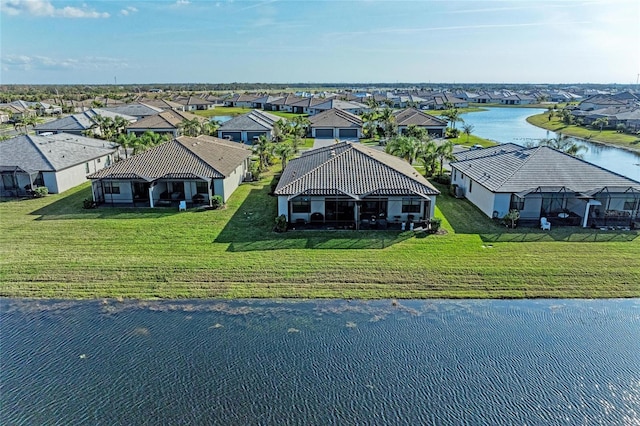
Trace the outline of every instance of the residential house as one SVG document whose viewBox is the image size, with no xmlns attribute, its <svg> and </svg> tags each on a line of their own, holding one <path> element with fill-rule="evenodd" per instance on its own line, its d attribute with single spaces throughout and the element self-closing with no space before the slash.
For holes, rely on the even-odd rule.
<svg viewBox="0 0 640 426">
<path fill-rule="evenodd" d="M 320 113 L 309 118 L 311 132 L 311 136 L 315 138 L 358 139 L 362 137 L 362 132 L 363 122 L 361 118 L 356 115 L 343 110 L 334 108 Z"/>
<path fill-rule="evenodd" d="M 327 98 L 319 97 L 304 97 L 297 101 L 285 105 L 285 111 L 300 114 L 311 114 L 311 110 L 315 108 L 315 106 L 326 103 Z"/>
<path fill-rule="evenodd" d="M 500 103 L 504 105 L 529 105 L 537 102 L 535 97 L 523 94 L 516 93 L 508 96 L 506 96 L 500 99 Z"/>
<path fill-rule="evenodd" d="M 87 174 L 98 171 L 108 166 L 117 159 L 117 145 L 108 141 L 101 140 L 65 133 L 59 133 L 46 136 L 30 135 L 22 135 L 3 141 L 0 145 L 0 195 L 5 196 L 24 196 L 33 188 L 41 186 L 47 187 L 50 193 L 60 193 L 85 182 Z"/>
<path fill-rule="evenodd" d="M 224 105 L 230 107 L 236 107 L 253 108 L 255 100 L 261 97 L 261 96 L 253 94 L 238 94 L 228 98 L 224 101 Z"/>
<path fill-rule="evenodd" d="M 597 166 L 578 158 L 545 146 L 526 148 L 512 144 L 455 153 L 457 161 L 451 162 L 452 182 L 457 193 L 465 197 L 489 217 L 500 218 L 513 209 L 519 210 L 521 220 L 536 223 L 543 217 L 555 225 L 602 226 L 631 226 L 640 220 L 640 183 Z"/>
<path fill-rule="evenodd" d="M 366 111 L 370 109 L 367 105 L 357 102 L 344 101 L 339 99 L 329 99 L 324 102 L 316 104 L 308 109 L 308 113 L 311 115 L 319 114 L 320 113 L 332 109 L 340 109 L 349 113 L 359 115 Z"/>
<path fill-rule="evenodd" d="M 215 108 L 215 103 L 211 101 L 195 96 L 191 96 L 187 97 L 182 97 L 174 99 L 173 101 L 182 105 L 183 105 L 185 111 L 207 110 Z"/>
<path fill-rule="evenodd" d="M 260 136 L 265 135 L 268 139 L 273 139 L 273 128 L 276 121 L 285 120 L 278 116 L 259 110 L 253 110 L 245 114 L 237 116 L 223 123 L 218 129 L 218 138 L 229 139 L 238 142 L 251 143 Z"/>
<path fill-rule="evenodd" d="M 185 111 L 185 105 L 169 100 L 163 99 L 159 99 L 145 98 L 139 102 L 150 107 L 159 109 L 163 111 L 170 110 L 181 111 Z"/>
<path fill-rule="evenodd" d="M 158 107 L 153 106 L 139 102 L 135 102 L 137 103 L 126 104 L 110 107 L 105 107 L 100 109 L 103 111 L 107 111 L 116 114 L 126 116 L 130 116 L 134 117 L 139 120 L 143 118 L 156 115 L 164 110 Z"/>
<path fill-rule="evenodd" d="M 384 227 L 390 223 L 426 221 L 433 217 L 438 191 L 406 161 L 373 148 L 356 143 L 344 142 L 307 151 L 298 158 L 289 161 L 274 192 L 278 199 L 278 214 L 285 216 L 290 223 L 320 223 L 359 228 L 377 225 Z"/>
<path fill-rule="evenodd" d="M 283 98 L 283 96 L 274 96 L 269 94 L 256 98 L 253 103 L 253 108 L 259 109 L 263 109 L 268 111 L 273 110 L 271 106 L 273 102 L 279 100 Z"/>
<path fill-rule="evenodd" d="M 251 150 L 240 144 L 207 136 L 200 136 L 196 138 L 181 136 L 150 149 L 142 153 L 116 163 L 87 177 L 92 180 L 93 199 L 96 203 L 108 205 L 129 205 L 149 207 L 168 206 L 177 206 L 180 201 L 185 201 L 189 205 L 210 205 L 213 196 L 218 195 L 226 202 L 237 187 L 249 176 Z"/>
<path fill-rule="evenodd" d="M 443 137 L 447 126 L 447 121 L 413 108 L 408 108 L 406 109 L 394 112 L 399 135 L 405 133 L 408 127 L 413 125 L 425 129 L 430 136 L 437 137 Z"/>
<path fill-rule="evenodd" d="M 100 133 L 97 125 L 96 116 L 108 117 L 114 119 L 119 116 L 131 123 L 136 122 L 136 117 L 116 113 L 102 109 L 95 108 L 86 111 L 37 125 L 34 128 L 36 134 L 55 133 L 67 133 L 81 135 L 86 131 L 93 130 L 97 133 Z"/>
<path fill-rule="evenodd" d="M 182 132 L 181 126 L 185 121 L 194 120 L 194 119 L 203 124 L 208 119 L 187 112 L 171 110 L 167 110 L 155 115 L 144 118 L 133 123 L 127 126 L 127 133 L 139 136 L 148 131 L 150 131 L 161 134 L 170 134 L 177 138 Z"/>
</svg>

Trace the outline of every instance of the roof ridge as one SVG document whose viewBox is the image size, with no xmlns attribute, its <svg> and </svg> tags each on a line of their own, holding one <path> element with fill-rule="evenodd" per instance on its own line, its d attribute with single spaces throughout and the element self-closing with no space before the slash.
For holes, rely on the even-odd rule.
<svg viewBox="0 0 640 426">
<path fill-rule="evenodd" d="M 416 180 L 414 176 L 409 175 L 402 170 L 395 168 L 384 162 L 372 155 L 370 155 L 362 150 L 365 149 L 370 148 L 363 145 L 357 148 L 354 146 L 361 155 L 364 155 L 385 166 L 385 168 L 394 170 L 415 181 L 423 185 L 423 183 Z M 401 161 L 405 161 L 400 158 L 387 153 L 382 151 L 378 152 L 388 155 Z M 410 166 L 418 175 L 418 171 L 413 168 L 412 164 L 406 162 L 406 164 Z"/>
<path fill-rule="evenodd" d="M 315 167 L 309 170 L 305 173 L 291 181 L 285 186 L 280 189 L 282 190 L 285 188 L 290 186 L 304 177 L 319 169 L 333 159 L 344 154 L 346 152 L 350 150 L 347 148 L 342 152 L 338 155 L 332 156 L 328 161 L 324 161 L 319 164 Z M 335 149 L 333 144 L 325 147 L 323 147 L 317 150 L 314 154 L 318 154 L 325 151 Z M 345 144 L 345 146 L 353 144 L 347 142 L 343 142 L 336 145 Z M 303 158 L 301 155 L 298 159 Z"/>
<path fill-rule="evenodd" d="M 226 177 L 226 175 L 218 170 L 218 169 L 210 164 L 194 151 L 189 148 L 181 139 L 191 139 L 196 141 L 196 144 L 203 142 L 207 143 L 208 141 L 204 139 L 199 140 L 195 138 L 184 136 L 172 139 L 175 141 L 195 157 L 202 163 L 209 168 L 213 170 L 217 173 L 221 175 Z M 217 144 L 220 145 L 222 144 Z"/>
<path fill-rule="evenodd" d="M 57 169 L 51 162 L 48 157 L 44 152 L 37 142 L 31 138 L 37 137 L 38 138 L 45 138 L 44 136 L 34 135 L 25 135 L 27 139 L 34 147 L 40 154 L 45 161 L 51 168 L 52 170 L 57 171 Z"/>
</svg>

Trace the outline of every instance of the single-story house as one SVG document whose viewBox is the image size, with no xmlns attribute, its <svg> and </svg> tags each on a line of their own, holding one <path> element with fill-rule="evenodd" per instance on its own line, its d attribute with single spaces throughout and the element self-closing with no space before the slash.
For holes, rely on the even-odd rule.
<svg viewBox="0 0 640 426">
<path fill-rule="evenodd" d="M 275 101 L 279 100 L 283 98 L 283 96 L 281 96 L 267 95 L 269 94 L 262 96 L 255 99 L 253 103 L 253 107 L 257 109 L 270 110 L 272 110 L 271 104 Z"/>
<path fill-rule="evenodd" d="M 413 108 L 408 108 L 394 113 L 399 134 L 403 134 L 407 130 L 409 126 L 413 125 L 417 127 L 424 128 L 428 133 L 430 135 L 437 137 L 443 137 L 447 126 L 447 121 Z"/>
<path fill-rule="evenodd" d="M 139 102 L 150 107 L 159 109 L 163 111 L 168 110 L 185 111 L 185 105 L 169 100 L 163 99 L 158 99 L 146 98 Z"/>
<path fill-rule="evenodd" d="M 316 106 L 327 102 L 327 98 L 316 97 L 312 97 L 304 97 L 298 100 L 291 103 L 285 104 L 285 111 L 292 112 L 298 114 L 310 114 L 311 110 Z"/>
<path fill-rule="evenodd" d="M 419 222 L 428 220 L 433 217 L 438 190 L 434 187 L 406 161 L 373 148 L 356 143 L 343 142 L 337 144 L 304 152 L 300 157 L 289 161 L 274 192 L 278 199 L 278 215 L 285 215 L 289 223 L 323 223 L 353 226 L 357 229 L 375 222 L 385 224 L 412 221 Z"/>
<path fill-rule="evenodd" d="M 260 95 L 250 94 L 237 94 L 228 98 L 224 101 L 224 105 L 230 107 L 238 107 L 253 108 L 255 100 L 261 97 Z"/>
<path fill-rule="evenodd" d="M 127 104 L 110 107 L 101 108 L 102 111 L 108 111 L 112 113 L 127 116 L 132 116 L 139 120 L 147 117 L 156 115 L 164 110 L 163 109 L 142 103 L 137 102 L 135 103 Z"/>
<path fill-rule="evenodd" d="M 523 94 L 516 93 L 505 97 L 500 99 L 500 103 L 506 105 L 527 105 L 535 103 L 537 101 L 535 97 Z"/>
<path fill-rule="evenodd" d="M 519 210 L 522 221 L 539 222 L 543 216 L 552 224 L 586 226 L 631 226 L 640 220 L 640 183 L 560 151 L 545 146 L 526 148 L 513 144 L 507 144 L 488 148 L 465 151 L 455 154 L 457 161 L 451 162 L 452 184 L 458 195 L 465 197 L 479 208 L 488 217 L 502 217 L 513 209 Z"/>
<path fill-rule="evenodd" d="M 36 134 L 51 133 L 65 133 L 81 135 L 86 131 L 92 129 L 97 130 L 97 123 L 95 119 L 97 115 L 114 119 L 119 116 L 132 123 L 137 120 L 135 116 L 124 115 L 101 109 L 95 108 L 86 111 L 37 125 L 34 128 Z"/>
<path fill-rule="evenodd" d="M 5 196 L 23 196 L 28 194 L 30 190 L 36 187 L 44 186 L 48 188 L 49 193 L 60 193 L 87 181 L 86 175 L 101 170 L 117 159 L 117 145 L 108 141 L 101 140 L 65 133 L 59 133 L 46 136 L 32 135 L 22 135 L 7 140 L 0 143 L 0 195 Z"/>
<path fill-rule="evenodd" d="M 129 205 L 149 207 L 177 205 L 180 201 L 184 201 L 189 205 L 210 205 L 213 195 L 219 195 L 226 202 L 235 189 L 249 176 L 251 150 L 240 144 L 207 136 L 200 136 L 196 138 L 182 136 L 150 149 L 142 153 L 116 163 L 87 177 L 92 180 L 93 199 L 97 204 L 120 205 Z"/>
<path fill-rule="evenodd" d="M 182 97 L 174 99 L 173 101 L 180 104 L 184 106 L 184 111 L 206 110 L 215 108 L 215 102 L 211 101 L 195 96 L 191 96 L 187 97 Z"/>
<path fill-rule="evenodd" d="M 349 113 L 359 115 L 366 111 L 370 109 L 368 106 L 363 104 L 359 102 L 351 102 L 333 98 L 334 99 L 329 99 L 324 102 L 315 104 L 315 105 L 309 107 L 308 112 L 311 116 L 331 109 L 340 109 L 349 112 Z"/>
<path fill-rule="evenodd" d="M 163 134 L 169 133 L 176 137 L 182 132 L 181 124 L 189 120 L 196 119 L 201 122 L 205 122 L 207 119 L 187 112 L 171 110 L 167 110 L 152 116 L 147 117 L 137 121 L 127 126 L 127 133 L 129 134 L 133 133 L 139 136 L 148 131 L 152 131 L 156 133 Z"/>
<path fill-rule="evenodd" d="M 362 137 L 362 132 L 363 122 L 361 118 L 356 115 L 350 113 L 339 109 L 331 109 L 310 117 L 309 119 L 311 132 L 311 136 L 315 138 L 358 139 Z"/>
<path fill-rule="evenodd" d="M 253 110 L 245 114 L 237 116 L 223 123 L 218 129 L 218 138 L 229 139 L 238 142 L 251 143 L 258 137 L 263 135 L 270 139 L 273 137 L 273 128 L 275 123 L 280 120 L 284 120 L 283 118 L 260 110 Z"/>
</svg>

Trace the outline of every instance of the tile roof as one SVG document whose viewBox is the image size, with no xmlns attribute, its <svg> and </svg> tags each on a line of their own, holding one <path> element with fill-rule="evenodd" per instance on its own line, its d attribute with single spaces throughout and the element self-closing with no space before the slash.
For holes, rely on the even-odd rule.
<svg viewBox="0 0 640 426">
<path fill-rule="evenodd" d="M 310 126 L 315 127 L 349 128 L 362 128 L 363 122 L 361 118 L 353 114 L 343 110 L 334 108 L 323 112 L 309 118 Z"/>
<path fill-rule="evenodd" d="M 179 103 L 164 99 L 151 99 L 147 98 L 142 100 L 141 103 L 149 106 L 163 110 L 178 109 L 184 109 L 184 105 Z"/>
<path fill-rule="evenodd" d="M 369 109 L 369 107 L 361 103 L 357 102 L 346 101 L 338 99 L 325 99 L 325 102 L 315 104 L 314 108 L 319 109 L 327 110 L 335 108 L 344 110 L 353 109 Z"/>
<path fill-rule="evenodd" d="M 412 125 L 430 127 L 446 127 L 448 122 L 423 112 L 414 108 L 408 108 L 393 114 L 396 116 L 396 122 L 398 126 L 405 126 Z"/>
<path fill-rule="evenodd" d="M 342 142 L 334 145 L 307 151 L 299 157 L 289 162 L 274 192 L 277 195 L 314 194 L 318 195 L 347 194 L 357 197 L 362 197 L 369 194 L 390 195 L 436 195 L 440 192 L 434 187 L 407 162 L 399 158 L 357 143 Z"/>
<path fill-rule="evenodd" d="M 112 142 L 64 133 L 60 133 L 47 136 L 31 135 L 22 135 L 7 140 L 0 143 L 0 166 L 17 166 L 26 171 L 59 171 L 115 152 L 117 145 Z"/>
<path fill-rule="evenodd" d="M 519 151 L 525 149 L 524 147 L 516 144 L 510 143 L 501 144 L 481 149 L 470 149 L 462 151 L 455 153 L 456 161 L 460 161 L 479 158 L 484 157 L 492 156 L 498 154 L 509 152 Z"/>
<path fill-rule="evenodd" d="M 131 103 L 133 104 L 128 104 L 111 107 L 105 107 L 100 110 L 111 112 L 117 114 L 132 116 L 137 117 L 145 117 L 155 115 L 162 111 L 162 109 L 141 103 Z"/>
<path fill-rule="evenodd" d="M 189 120 L 196 119 L 202 122 L 206 121 L 206 119 L 187 112 L 171 110 L 163 111 L 158 114 L 144 118 L 127 126 L 127 129 L 169 129 L 173 130 L 178 128 L 182 122 Z"/>
<path fill-rule="evenodd" d="M 117 113 L 102 109 L 95 108 L 83 112 L 75 114 L 35 126 L 35 130 L 40 132 L 55 131 L 87 130 L 93 127 L 96 123 L 94 119 L 95 115 L 100 115 L 104 117 L 108 117 L 113 119 L 118 116 L 122 117 L 126 120 L 132 122 L 136 120 L 136 117 Z"/>
<path fill-rule="evenodd" d="M 560 151 L 545 146 L 515 150 L 507 150 L 503 153 L 495 149 L 501 146 L 489 148 L 493 154 L 452 162 L 451 166 L 493 192 L 517 193 L 539 187 L 565 187 L 577 192 L 586 192 L 605 187 L 633 187 L 640 191 L 640 183 Z M 488 149 L 479 149 L 474 152 L 482 152 Z"/>
<path fill-rule="evenodd" d="M 222 124 L 218 129 L 220 131 L 268 131 L 273 129 L 274 123 L 284 118 L 259 110 L 253 110 L 248 113 L 235 117 Z"/>
<path fill-rule="evenodd" d="M 151 181 L 161 178 L 223 178 L 230 175 L 240 164 L 252 155 L 252 151 L 238 144 L 211 137 L 201 137 L 195 138 L 182 136 L 152 148 L 142 153 L 116 163 L 89 176 L 90 179 L 101 179 L 105 178 L 118 179 L 143 179 Z"/>
</svg>

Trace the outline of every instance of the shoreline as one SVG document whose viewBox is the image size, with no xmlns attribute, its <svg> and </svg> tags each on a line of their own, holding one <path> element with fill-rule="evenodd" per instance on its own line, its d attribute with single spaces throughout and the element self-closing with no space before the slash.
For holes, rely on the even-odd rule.
<svg viewBox="0 0 640 426">
<path fill-rule="evenodd" d="M 541 114 L 535 114 L 530 116 L 525 119 L 530 124 L 539 128 L 551 131 L 555 133 L 563 134 L 579 140 L 596 144 L 606 146 L 618 148 L 622 149 L 635 154 L 640 154 L 640 144 L 636 147 L 629 146 L 622 143 L 617 143 L 615 142 L 598 140 L 594 138 L 587 138 L 573 134 L 572 130 L 564 131 L 560 130 L 556 128 L 553 124 L 555 120 L 550 122 L 552 124 L 545 126 L 541 124 L 543 123 L 538 123 L 537 120 L 532 120 L 532 118 L 537 116 L 546 115 L 546 112 Z"/>
</svg>

